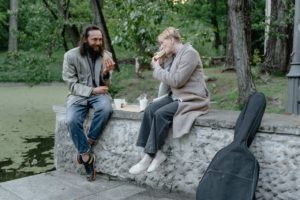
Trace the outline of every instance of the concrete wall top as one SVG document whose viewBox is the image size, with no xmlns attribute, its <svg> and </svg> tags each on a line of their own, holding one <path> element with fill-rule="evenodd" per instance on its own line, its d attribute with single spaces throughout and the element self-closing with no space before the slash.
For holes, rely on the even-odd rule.
<svg viewBox="0 0 300 200">
<path fill-rule="evenodd" d="M 261 125 L 259 129 L 259 132 L 274 134 L 284 134 L 295 135 L 300 136 L 300 116 L 292 115 L 275 114 L 271 113 L 265 113 L 263 117 Z M 237 118 L 241 111 L 217 110 L 212 110 L 207 114 L 199 117 L 195 122 L 194 126 L 210 127 L 215 128 L 221 128 L 234 129 Z M 139 112 L 134 112 L 119 110 L 114 110 L 112 118 L 117 118 L 133 120 L 141 120 L 143 113 Z M 66 114 L 66 107 L 62 105 L 53 105 L 53 111 L 57 114 Z"/>
</svg>

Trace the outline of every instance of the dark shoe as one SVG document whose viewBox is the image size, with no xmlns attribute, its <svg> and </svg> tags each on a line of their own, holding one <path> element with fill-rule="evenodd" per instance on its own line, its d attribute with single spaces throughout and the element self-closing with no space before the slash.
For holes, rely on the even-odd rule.
<svg viewBox="0 0 300 200">
<path fill-rule="evenodd" d="M 74 154 L 74 160 L 76 164 L 83 164 L 82 156 L 80 154 L 76 154 L 75 156 Z"/>
<path fill-rule="evenodd" d="M 95 146 L 96 145 L 96 141 L 89 138 L 88 137 L 88 142 L 91 147 Z"/>
<path fill-rule="evenodd" d="M 87 174 L 87 180 L 90 181 L 94 181 L 96 178 L 96 172 L 94 167 L 95 157 L 93 153 L 89 153 L 89 158 L 87 162 L 83 162 L 83 164 Z"/>
</svg>

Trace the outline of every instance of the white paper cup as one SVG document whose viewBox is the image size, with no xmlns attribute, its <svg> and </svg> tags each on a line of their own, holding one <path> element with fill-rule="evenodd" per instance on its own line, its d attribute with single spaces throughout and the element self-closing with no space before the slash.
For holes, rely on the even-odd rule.
<svg viewBox="0 0 300 200">
<path fill-rule="evenodd" d="M 147 108 L 148 100 L 146 99 L 143 99 L 139 100 L 140 105 L 140 109 L 141 111 L 145 110 L 146 106 Z"/>
<path fill-rule="evenodd" d="M 117 109 L 121 109 L 123 101 L 122 99 L 114 99 L 115 108 Z"/>
</svg>

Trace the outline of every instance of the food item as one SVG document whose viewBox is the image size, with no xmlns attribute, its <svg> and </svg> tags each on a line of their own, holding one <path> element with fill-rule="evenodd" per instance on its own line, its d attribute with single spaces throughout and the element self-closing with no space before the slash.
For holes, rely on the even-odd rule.
<svg viewBox="0 0 300 200">
<path fill-rule="evenodd" d="M 159 51 L 158 53 L 157 51 L 154 55 L 154 59 L 157 60 L 165 55 L 165 52 L 163 51 Z"/>
</svg>

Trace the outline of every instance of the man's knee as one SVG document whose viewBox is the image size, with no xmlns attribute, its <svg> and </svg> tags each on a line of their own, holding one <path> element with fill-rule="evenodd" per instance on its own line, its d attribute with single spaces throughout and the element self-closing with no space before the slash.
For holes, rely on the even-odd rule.
<svg viewBox="0 0 300 200">
<path fill-rule="evenodd" d="M 111 105 L 106 105 L 108 106 L 95 107 L 94 110 L 95 113 L 100 114 L 105 116 L 109 116 L 111 115 L 113 110 L 112 109 Z"/>
<path fill-rule="evenodd" d="M 75 126 L 81 123 L 80 122 L 80 121 L 78 116 L 72 115 L 70 114 L 66 116 L 66 122 L 68 126 Z"/>
</svg>

